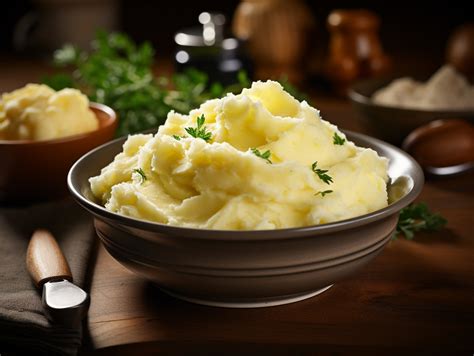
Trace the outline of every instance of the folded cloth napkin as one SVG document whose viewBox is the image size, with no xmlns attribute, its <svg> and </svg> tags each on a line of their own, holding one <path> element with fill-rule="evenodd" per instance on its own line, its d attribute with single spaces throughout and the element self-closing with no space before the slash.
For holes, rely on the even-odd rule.
<svg viewBox="0 0 474 356">
<path fill-rule="evenodd" d="M 34 230 L 38 228 L 45 228 L 51 231 L 57 240 L 69 264 L 75 284 L 84 288 L 87 267 L 91 254 L 95 234 L 93 228 L 91 216 L 71 200 L 67 199 L 62 201 L 32 206 L 24 208 L 14 208 L 0 207 L 0 354 L 9 352 L 35 354 L 53 354 L 72 355 L 76 354 L 81 344 L 82 336 L 82 326 L 71 328 L 55 325 L 47 320 L 44 314 L 41 299 L 41 292 L 36 289 L 26 269 L 25 257 L 29 240 Z"/>
</svg>

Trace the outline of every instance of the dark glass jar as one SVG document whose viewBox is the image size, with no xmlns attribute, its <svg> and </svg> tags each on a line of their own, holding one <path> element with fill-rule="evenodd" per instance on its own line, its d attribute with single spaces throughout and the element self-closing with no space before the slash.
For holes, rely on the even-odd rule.
<svg viewBox="0 0 474 356">
<path fill-rule="evenodd" d="M 206 73 L 208 75 L 211 82 L 217 81 L 225 85 L 229 85 L 237 82 L 237 76 L 239 71 L 244 70 L 251 76 L 251 65 L 249 60 L 245 53 L 243 42 L 233 37 L 225 37 L 224 33 L 225 17 L 221 14 L 203 12 L 199 16 L 199 21 L 203 27 L 194 27 L 181 30 L 175 36 L 175 42 L 177 46 L 174 59 L 177 71 L 182 71 L 187 68 L 195 68 Z"/>
</svg>

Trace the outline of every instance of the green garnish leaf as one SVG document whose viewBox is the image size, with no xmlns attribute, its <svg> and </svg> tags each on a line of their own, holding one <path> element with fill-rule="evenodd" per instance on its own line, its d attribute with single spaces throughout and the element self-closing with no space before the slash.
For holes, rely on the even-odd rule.
<svg viewBox="0 0 474 356">
<path fill-rule="evenodd" d="M 142 183 L 147 180 L 147 178 L 142 168 L 137 168 L 139 169 L 134 169 L 133 171 L 134 173 L 138 173 L 140 175 L 141 179 L 141 183 Z"/>
<path fill-rule="evenodd" d="M 249 87 L 251 83 L 251 82 L 246 71 L 244 70 L 240 70 L 237 75 L 238 83 L 244 88 Z"/>
<path fill-rule="evenodd" d="M 185 130 L 189 135 L 196 138 L 200 138 L 207 142 L 211 139 L 212 135 L 211 132 L 207 132 L 207 128 L 204 125 L 205 121 L 205 117 L 203 113 L 201 116 L 197 118 L 197 126 L 196 128 L 190 127 L 186 127 Z"/>
<path fill-rule="evenodd" d="M 431 212 L 425 203 L 419 203 L 417 204 L 411 204 L 400 211 L 399 218 L 396 229 L 392 237 L 393 239 L 397 238 L 400 234 L 404 235 L 406 239 L 410 240 L 414 238 L 416 233 L 420 231 L 437 231 L 446 226 L 447 220 L 439 214 Z"/>
<path fill-rule="evenodd" d="M 295 86 L 291 84 L 286 74 L 282 74 L 278 79 L 278 81 L 287 92 L 299 101 L 308 100 L 308 96 L 304 93 L 298 90 Z"/>
<path fill-rule="evenodd" d="M 312 165 L 312 170 L 314 173 L 318 175 L 318 176 L 324 183 L 329 184 L 333 182 L 332 177 L 327 174 L 328 170 L 325 170 L 317 168 L 317 161 L 315 161 Z"/>
<path fill-rule="evenodd" d="M 177 140 L 180 141 L 181 139 L 182 138 L 178 135 L 173 135 L 172 137 Z"/>
<path fill-rule="evenodd" d="M 270 159 L 271 154 L 270 150 L 268 150 L 262 153 L 257 149 L 255 148 L 251 148 L 252 153 L 256 155 L 256 156 L 261 158 L 267 161 L 267 163 L 273 164 L 272 163 L 272 161 Z"/>
<path fill-rule="evenodd" d="M 59 49 L 54 52 L 54 60 L 57 65 L 62 65 L 60 66 L 69 65 L 73 65 L 77 63 L 80 59 L 80 55 L 81 55 L 80 49 L 71 44 L 66 44 L 61 48 Z"/>
<path fill-rule="evenodd" d="M 333 143 L 336 145 L 344 145 L 344 144 L 346 140 L 337 134 L 337 132 L 335 132 L 333 138 Z"/>
<path fill-rule="evenodd" d="M 58 73 L 51 76 L 46 76 L 41 79 L 42 83 L 46 84 L 47 85 L 51 88 L 55 90 L 60 90 L 66 88 L 75 88 L 75 84 L 73 78 L 69 75 L 65 73 Z"/>
<path fill-rule="evenodd" d="M 326 197 L 324 196 L 333 192 L 333 190 L 326 190 L 324 191 L 317 191 L 319 192 L 315 193 L 315 196 L 320 195 L 323 197 Z"/>
</svg>

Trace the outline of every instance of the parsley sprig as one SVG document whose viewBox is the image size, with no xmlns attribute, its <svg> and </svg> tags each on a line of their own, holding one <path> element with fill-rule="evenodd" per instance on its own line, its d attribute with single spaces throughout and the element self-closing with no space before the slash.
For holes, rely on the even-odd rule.
<svg viewBox="0 0 474 356">
<path fill-rule="evenodd" d="M 197 118 L 197 126 L 196 128 L 190 127 L 186 127 L 185 130 L 189 135 L 195 138 L 200 138 L 207 142 L 212 138 L 212 136 L 211 132 L 207 132 L 207 130 L 206 126 L 204 126 L 205 121 L 205 117 L 203 113 L 201 116 Z M 174 135 L 173 138 L 177 139 Z"/>
<path fill-rule="evenodd" d="M 329 185 L 329 184 L 333 182 L 333 181 L 332 177 L 327 174 L 328 170 L 324 170 L 319 168 L 317 168 L 317 161 L 315 161 L 312 165 L 312 171 L 316 174 L 317 174 L 320 179 L 325 183 Z"/>
<path fill-rule="evenodd" d="M 141 178 L 141 184 L 148 179 L 147 178 L 147 177 L 142 168 L 137 168 L 139 169 L 134 169 L 133 172 L 139 174 Z"/>
<path fill-rule="evenodd" d="M 410 240 L 414 238 L 415 234 L 420 231 L 438 231 L 448 222 L 445 218 L 438 214 L 431 212 L 425 203 L 419 203 L 417 204 L 411 204 L 400 211 L 399 218 L 396 229 L 392 237 L 397 238 L 400 234 L 404 235 L 406 239 Z"/>
<path fill-rule="evenodd" d="M 256 148 L 251 148 L 252 153 L 256 155 L 256 156 L 261 158 L 267 161 L 267 163 L 272 164 L 272 161 L 270 160 L 271 152 L 272 151 L 268 150 L 262 153 Z"/>
<path fill-rule="evenodd" d="M 333 190 L 325 190 L 323 191 L 319 191 L 313 195 L 316 195 L 314 196 L 321 195 L 322 197 L 326 197 L 324 196 L 333 192 Z"/>
<path fill-rule="evenodd" d="M 346 140 L 337 134 L 337 132 L 335 132 L 333 138 L 333 144 L 336 145 L 344 145 L 344 144 Z"/>
</svg>

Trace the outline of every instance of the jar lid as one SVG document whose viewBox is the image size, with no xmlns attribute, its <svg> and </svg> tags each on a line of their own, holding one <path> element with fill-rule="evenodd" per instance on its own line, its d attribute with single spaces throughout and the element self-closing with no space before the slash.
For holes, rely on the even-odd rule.
<svg viewBox="0 0 474 356">
<path fill-rule="evenodd" d="M 199 15 L 198 19 L 202 26 L 203 27 L 197 27 L 187 28 L 176 33 L 174 38 L 176 43 L 181 46 L 206 47 L 209 46 L 219 46 L 229 39 L 223 39 L 223 28 L 226 21 L 225 16 L 220 13 L 215 13 L 203 12 Z"/>
</svg>

